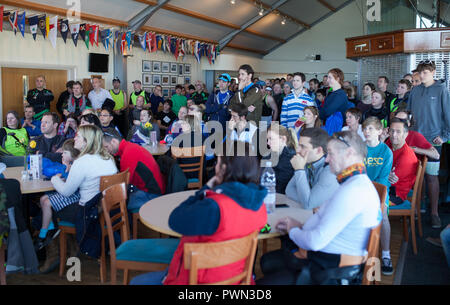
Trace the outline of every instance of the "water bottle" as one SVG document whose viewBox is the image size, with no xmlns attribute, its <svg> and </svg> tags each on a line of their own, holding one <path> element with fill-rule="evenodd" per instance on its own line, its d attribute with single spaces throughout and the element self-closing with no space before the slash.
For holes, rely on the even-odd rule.
<svg viewBox="0 0 450 305">
<path fill-rule="evenodd" d="M 275 173 L 272 167 L 272 162 L 268 161 L 267 163 L 266 161 L 266 166 L 262 173 L 261 178 L 261 185 L 265 187 L 268 191 L 268 192 L 264 200 L 268 214 L 273 213 L 275 210 L 276 198 L 276 180 Z"/>
</svg>

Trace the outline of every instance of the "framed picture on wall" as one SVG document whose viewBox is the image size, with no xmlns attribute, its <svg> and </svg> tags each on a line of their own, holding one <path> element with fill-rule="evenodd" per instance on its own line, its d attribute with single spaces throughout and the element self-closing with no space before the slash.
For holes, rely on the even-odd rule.
<svg viewBox="0 0 450 305">
<path fill-rule="evenodd" d="M 177 84 L 184 85 L 184 80 L 185 80 L 183 76 L 179 76 L 177 82 Z"/>
<path fill-rule="evenodd" d="M 184 84 L 191 84 L 191 77 L 190 76 L 186 76 L 185 78 L 184 76 Z"/>
<path fill-rule="evenodd" d="M 152 77 L 152 83 L 154 86 L 159 85 L 161 85 L 161 75 L 157 74 L 153 74 Z"/>
<path fill-rule="evenodd" d="M 184 66 L 183 64 L 179 64 L 178 67 L 178 75 L 180 75 L 180 76 L 184 74 Z"/>
<path fill-rule="evenodd" d="M 148 60 L 142 60 L 142 72 L 151 72 L 152 70 L 152 62 Z"/>
<path fill-rule="evenodd" d="M 163 98 L 168 98 L 170 93 L 170 88 L 164 87 L 163 89 L 162 87 L 162 92 Z"/>
<path fill-rule="evenodd" d="M 166 86 L 170 85 L 170 76 L 168 75 L 162 75 L 161 85 Z"/>
<path fill-rule="evenodd" d="M 152 74 L 148 73 L 143 73 L 142 76 L 142 84 L 145 88 L 145 86 L 149 86 L 152 85 Z"/>
<path fill-rule="evenodd" d="M 143 87 L 143 91 L 144 90 L 148 93 L 152 93 L 153 92 L 153 88 L 151 87 Z"/>
<path fill-rule="evenodd" d="M 155 72 L 161 72 L 161 62 L 155 61 L 153 63 L 153 67 L 152 71 Z"/>
<path fill-rule="evenodd" d="M 176 63 L 170 63 L 170 73 L 173 73 L 178 74 L 178 64 Z"/>
<path fill-rule="evenodd" d="M 185 71 L 184 69 L 184 74 L 190 74 L 191 72 L 191 65 L 189 64 L 185 64 L 184 67 Z"/>
<path fill-rule="evenodd" d="M 162 62 L 161 71 L 163 73 L 169 73 L 170 71 L 170 63 L 168 62 Z"/>
<path fill-rule="evenodd" d="M 170 83 L 172 86 L 176 86 L 177 84 L 177 76 L 171 75 L 170 77 L 171 81 Z"/>
</svg>

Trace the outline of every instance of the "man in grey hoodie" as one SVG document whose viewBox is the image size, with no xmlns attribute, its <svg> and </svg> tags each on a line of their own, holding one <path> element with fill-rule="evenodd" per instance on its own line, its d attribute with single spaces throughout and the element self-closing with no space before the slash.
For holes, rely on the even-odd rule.
<svg viewBox="0 0 450 305">
<path fill-rule="evenodd" d="M 327 132 L 320 128 L 306 128 L 301 132 L 297 150 L 297 154 L 291 159 L 291 163 L 295 171 L 294 175 L 289 182 L 286 188 L 286 193 L 287 197 L 299 203 L 305 209 L 314 209 L 318 207 L 329 199 L 339 186 L 335 175 L 330 170 L 329 166 L 325 163 L 327 142 L 329 137 Z"/>
<path fill-rule="evenodd" d="M 420 62 L 417 67 L 422 83 L 411 91 L 407 108 L 412 114 L 416 121 L 415 130 L 421 133 L 441 154 L 442 144 L 450 140 L 450 96 L 448 90 L 443 82 L 434 80 L 436 69 L 435 62 L 428 60 Z M 440 165 L 439 160 L 429 158 L 426 170 L 426 178 L 428 189 L 428 197 L 430 198 L 431 214 L 431 222 L 433 228 L 441 228 L 441 222 L 438 213 L 439 189 L 439 182 L 438 178 Z"/>
</svg>

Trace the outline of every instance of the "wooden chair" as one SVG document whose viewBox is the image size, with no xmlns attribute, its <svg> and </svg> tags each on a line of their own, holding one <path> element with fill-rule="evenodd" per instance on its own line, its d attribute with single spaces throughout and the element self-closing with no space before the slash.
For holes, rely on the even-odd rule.
<svg viewBox="0 0 450 305">
<path fill-rule="evenodd" d="M 200 157 L 200 161 L 195 163 L 179 163 L 179 167 L 180 166 L 184 173 L 198 172 L 198 179 L 194 178 L 188 179 L 188 189 L 200 189 L 203 184 L 203 168 L 205 152 L 205 146 L 200 146 L 183 148 L 172 146 L 171 149 L 171 154 L 174 159 L 187 159 L 196 157 Z"/>
<path fill-rule="evenodd" d="M 368 243 L 368 259 L 373 258 L 379 258 L 380 239 L 380 235 L 381 227 L 382 223 L 380 221 L 380 224 L 371 230 Z M 378 194 L 380 198 L 380 204 L 382 213 L 384 212 L 387 193 L 387 186 L 383 185 L 376 182 L 372 182 L 377 190 Z M 369 271 L 372 266 L 367 264 L 367 260 L 364 269 L 363 274 L 362 285 L 374 285 L 378 283 L 374 280 L 369 282 L 368 275 Z"/>
<path fill-rule="evenodd" d="M 62 221 L 57 224 L 61 230 L 60 235 L 60 267 L 59 274 L 61 278 L 64 272 L 66 259 L 67 259 L 67 235 L 70 234 L 76 235 L 75 225 L 68 222 Z M 125 171 L 114 175 L 104 176 L 100 177 L 100 192 L 104 191 L 108 187 L 115 184 L 119 184 L 123 182 L 128 185 L 129 179 L 129 173 L 128 169 Z M 100 261 L 100 279 L 101 283 L 105 282 L 107 277 L 106 270 L 106 262 L 105 239 L 107 235 L 105 228 L 103 216 L 101 213 L 99 218 L 102 230 L 101 254 Z"/>
<path fill-rule="evenodd" d="M 127 207 L 126 203 L 127 195 L 127 189 L 125 183 L 121 183 L 109 187 L 103 191 L 103 197 L 101 201 L 110 247 L 111 271 L 111 284 L 116 285 L 117 269 L 124 269 L 124 275 L 123 283 L 126 285 L 129 281 L 129 270 L 154 271 L 164 270 L 168 266 L 180 240 L 171 238 L 165 239 L 145 239 L 129 240 L 129 229 Z M 114 234 L 115 231 L 120 231 L 121 239 L 121 245 L 116 249 L 115 245 Z M 121 209 L 116 215 L 111 216 L 111 210 Z"/>
<path fill-rule="evenodd" d="M 252 272 L 257 245 L 257 238 L 259 231 L 256 231 L 246 236 L 238 239 L 219 242 L 205 243 L 184 243 L 184 267 L 189 270 L 189 285 L 194 285 L 198 284 L 198 270 L 203 269 L 214 268 L 228 265 L 241 260 L 246 259 L 244 271 L 242 273 L 223 281 L 209 284 L 222 285 L 226 285 L 238 282 L 242 285 L 251 285 Z"/>
<path fill-rule="evenodd" d="M 6 285 L 6 273 L 5 260 L 5 256 L 6 246 L 4 242 L 3 242 L 1 247 L 0 248 L 0 285 Z"/>
<path fill-rule="evenodd" d="M 428 160 L 427 156 L 423 156 L 422 163 L 422 168 L 423 166 L 422 173 L 422 182 L 419 181 L 420 185 L 419 184 L 419 189 L 417 195 L 418 199 L 417 197 L 416 211 L 418 228 L 419 236 L 422 237 L 423 235 L 422 225 L 421 214 L 421 203 L 423 191 L 424 183 L 424 176 L 426 169 Z M 412 201 L 412 197 L 408 197 L 408 201 Z"/>
<path fill-rule="evenodd" d="M 406 242 L 409 240 L 409 236 L 407 222 L 407 217 L 409 217 L 410 221 L 412 240 L 413 251 L 415 255 L 417 252 L 416 236 L 415 227 L 415 220 L 416 206 L 419 205 L 419 192 L 424 179 L 425 168 L 420 161 L 417 167 L 416 178 L 413 189 L 413 194 L 410 200 L 405 200 L 402 204 L 395 206 L 390 206 L 389 216 L 391 217 L 399 216 L 403 216 L 403 235 Z"/>
</svg>

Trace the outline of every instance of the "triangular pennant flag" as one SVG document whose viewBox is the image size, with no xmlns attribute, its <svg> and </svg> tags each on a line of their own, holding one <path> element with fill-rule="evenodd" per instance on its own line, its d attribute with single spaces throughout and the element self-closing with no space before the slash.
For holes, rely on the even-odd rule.
<svg viewBox="0 0 450 305">
<path fill-rule="evenodd" d="M 63 39 L 64 43 L 66 43 L 67 36 L 69 31 L 69 26 L 68 21 L 66 18 L 65 20 L 61 20 L 60 27 L 60 32 Z"/>
<path fill-rule="evenodd" d="M 99 26 L 97 25 L 90 25 L 90 35 L 89 39 L 91 44 L 92 47 L 94 43 L 98 46 L 98 36 Z"/>
<path fill-rule="evenodd" d="M 146 42 L 147 34 L 145 31 L 143 35 L 139 35 L 138 38 L 139 36 L 139 41 L 144 51 L 146 50 Z"/>
<path fill-rule="evenodd" d="M 23 37 L 24 37 L 25 27 L 25 12 L 21 13 L 23 14 L 18 14 L 17 21 L 18 28 L 20 31 Z"/>
<path fill-rule="evenodd" d="M 10 15 L 8 19 L 11 26 L 15 34 L 17 33 L 17 13 L 16 11 L 11 13 L 10 14 Z"/>
<path fill-rule="evenodd" d="M 128 49 L 129 50 L 130 50 L 131 42 L 131 31 L 127 31 L 129 32 L 126 32 L 126 41 Z"/>
<path fill-rule="evenodd" d="M 122 33 L 122 36 L 120 42 L 120 46 L 121 54 L 124 54 L 124 52 L 126 48 L 126 33 L 124 33 L 126 32 Z"/>
<path fill-rule="evenodd" d="M 37 33 L 38 21 L 38 16 L 32 16 L 34 17 L 29 17 L 28 20 L 30 28 L 30 31 L 32 35 L 34 40 L 36 40 Z"/>
<path fill-rule="evenodd" d="M 77 44 L 77 43 L 79 35 L 80 28 L 80 24 L 72 24 L 71 23 L 70 28 L 72 39 L 76 48 Z"/>
<path fill-rule="evenodd" d="M 146 47 L 149 53 L 150 51 L 151 53 L 151 47 L 152 37 L 152 33 L 147 33 L 146 31 L 145 35 L 146 33 L 145 44 L 146 42 Z"/>
<path fill-rule="evenodd" d="M 82 24 L 80 24 L 79 31 L 79 36 L 81 39 L 81 40 L 85 41 L 86 28 L 86 24 L 84 23 Z"/>
<path fill-rule="evenodd" d="M 200 57 L 199 42 L 197 42 L 199 41 L 195 42 L 194 53 L 194 55 L 198 63 L 200 63 Z"/>
<path fill-rule="evenodd" d="M 42 34 L 45 40 L 46 36 L 46 15 L 44 14 L 43 16 L 39 16 L 38 19 L 38 26 L 41 31 Z"/>
<path fill-rule="evenodd" d="M 55 47 L 56 49 L 57 32 L 57 28 L 58 18 L 59 17 L 55 16 L 51 18 L 49 18 L 48 25 L 49 30 L 48 35 L 50 41 L 54 49 Z"/>
<path fill-rule="evenodd" d="M 50 29 L 50 17 L 48 16 L 46 16 L 46 37 L 48 37 Z"/>
<path fill-rule="evenodd" d="M 3 30 L 3 18 L 4 6 L 0 6 L 0 32 L 4 31 Z"/>
<path fill-rule="evenodd" d="M 112 36 L 111 30 L 110 29 L 106 29 L 106 30 L 101 31 L 101 39 L 104 46 L 107 51 L 109 48 L 109 43 L 110 39 Z"/>
<path fill-rule="evenodd" d="M 89 49 L 90 32 L 90 25 L 88 24 L 86 24 L 85 41 L 84 39 L 87 49 Z"/>
</svg>

